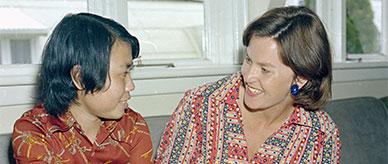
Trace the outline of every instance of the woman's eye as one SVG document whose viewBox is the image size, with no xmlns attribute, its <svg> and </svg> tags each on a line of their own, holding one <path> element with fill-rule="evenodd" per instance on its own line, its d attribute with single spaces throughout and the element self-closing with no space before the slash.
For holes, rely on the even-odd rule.
<svg viewBox="0 0 388 164">
<path fill-rule="evenodd" d="M 247 64 L 252 64 L 252 61 L 247 55 L 245 59 Z"/>
<path fill-rule="evenodd" d="M 130 73 L 130 71 L 126 71 L 122 73 L 123 78 L 124 77 L 127 77 Z"/>
<path fill-rule="evenodd" d="M 270 71 L 269 70 L 265 68 L 261 68 L 263 73 L 269 73 Z"/>
<path fill-rule="evenodd" d="M 133 70 L 135 66 L 136 65 L 131 65 L 128 70 L 129 71 Z"/>
</svg>

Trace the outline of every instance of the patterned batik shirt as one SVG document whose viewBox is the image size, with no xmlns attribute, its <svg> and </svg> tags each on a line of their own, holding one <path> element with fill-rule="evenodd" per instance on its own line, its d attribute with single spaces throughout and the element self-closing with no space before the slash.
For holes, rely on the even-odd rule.
<svg viewBox="0 0 388 164">
<path fill-rule="evenodd" d="M 148 127 L 143 117 L 139 114 L 128 108 L 121 119 L 113 121 L 104 121 L 100 127 L 99 131 L 96 137 L 96 141 L 92 144 L 83 131 L 70 112 L 68 112 L 58 118 L 48 115 L 42 106 L 40 105 L 26 112 L 21 118 L 16 121 L 13 133 L 13 144 L 14 156 L 18 163 L 75 163 L 79 164 L 88 163 L 152 163 L 152 146 Z"/>
<path fill-rule="evenodd" d="M 241 112 L 237 103 L 239 87 L 242 82 L 241 73 L 238 72 L 229 77 L 226 77 L 214 83 L 204 85 L 191 91 L 186 92 L 185 95 L 178 105 L 176 110 L 171 117 L 164 131 L 157 154 L 155 161 L 157 163 L 262 163 L 330 163 L 339 163 L 340 147 L 339 133 L 338 129 L 328 114 L 323 111 L 307 111 L 300 107 L 295 107 L 293 112 L 280 128 L 269 137 L 264 142 L 255 153 L 252 159 L 248 160 L 248 152 L 247 141 L 243 131 L 242 116 Z"/>
</svg>

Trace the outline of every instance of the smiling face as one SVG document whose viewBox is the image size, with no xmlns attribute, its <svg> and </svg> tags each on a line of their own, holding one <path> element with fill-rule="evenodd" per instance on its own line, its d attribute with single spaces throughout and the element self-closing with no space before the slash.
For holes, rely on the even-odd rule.
<svg viewBox="0 0 388 164">
<path fill-rule="evenodd" d="M 128 106 L 127 102 L 130 98 L 130 93 L 135 87 L 132 79 L 130 75 L 130 70 L 132 67 L 131 48 L 129 44 L 120 40 L 117 40 L 112 47 L 110 61 L 109 75 L 107 77 L 104 88 L 97 92 L 93 93 L 87 93 L 87 94 L 79 92 L 78 97 L 78 101 L 81 107 L 85 113 L 90 114 L 90 116 L 107 119 L 117 119 L 121 118 L 124 113 L 124 111 Z"/>
<path fill-rule="evenodd" d="M 279 51 L 280 47 L 275 40 L 270 38 L 252 37 L 252 38 L 247 49 L 247 54 L 242 66 L 241 71 L 244 82 L 241 89 L 243 93 L 243 102 L 245 106 L 251 110 L 264 110 L 270 108 L 284 108 L 291 107 L 293 103 L 293 100 L 290 94 L 290 87 L 292 84 L 295 76 L 291 68 L 283 64 L 280 58 Z"/>
</svg>

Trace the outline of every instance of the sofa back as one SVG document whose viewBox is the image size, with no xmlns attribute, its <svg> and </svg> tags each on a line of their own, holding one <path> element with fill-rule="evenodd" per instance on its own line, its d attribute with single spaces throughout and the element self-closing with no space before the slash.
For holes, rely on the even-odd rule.
<svg viewBox="0 0 388 164">
<path fill-rule="evenodd" d="M 13 134 L 3 134 L 1 135 L 0 136 L 0 164 L 8 164 L 8 163 L 12 164 L 16 163 L 14 159 L 13 158 L 13 152 L 11 142 L 11 135 Z"/>
<path fill-rule="evenodd" d="M 356 98 L 351 98 L 331 101 L 325 109 L 329 114 L 337 125 L 340 130 L 340 140 L 342 141 L 341 156 L 341 163 L 348 164 L 364 164 L 368 163 L 375 164 L 388 164 L 388 118 L 387 109 L 383 102 L 373 97 L 358 97 Z"/>
<path fill-rule="evenodd" d="M 153 156 L 155 156 L 157 148 L 158 148 L 160 139 L 167 123 L 170 117 L 169 115 L 164 115 L 166 116 L 157 116 L 145 117 L 145 119 L 149 128 L 150 131 L 153 148 Z"/>
</svg>

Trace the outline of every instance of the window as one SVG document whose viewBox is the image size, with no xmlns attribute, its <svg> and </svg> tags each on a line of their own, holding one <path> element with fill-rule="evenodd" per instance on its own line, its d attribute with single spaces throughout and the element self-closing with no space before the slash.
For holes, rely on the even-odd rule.
<svg viewBox="0 0 388 164">
<path fill-rule="evenodd" d="M 90 12 L 97 13 L 114 19 L 127 26 L 129 31 L 139 38 L 141 45 L 142 64 L 148 65 L 163 64 L 172 65 L 178 67 L 203 66 L 227 64 L 237 64 L 241 61 L 239 56 L 241 48 L 241 32 L 246 22 L 246 9 L 247 1 L 198 0 L 119 0 L 115 1 L 88 1 L 89 9 Z M 143 72 L 141 69 L 136 72 Z M 210 71 L 204 71 L 205 74 Z"/>
<path fill-rule="evenodd" d="M 12 39 L 11 41 L 10 39 L 11 54 L 12 60 L 12 64 L 31 64 L 31 44 L 29 39 Z"/>
<path fill-rule="evenodd" d="M 321 16 L 323 21 L 325 24 L 332 42 L 332 46 L 334 50 L 334 61 L 338 63 L 348 62 L 377 61 L 387 61 L 388 57 L 386 52 L 387 46 L 384 40 L 384 37 L 388 31 L 383 26 L 386 22 L 384 15 L 387 15 L 386 1 L 380 0 L 344 0 L 340 1 L 330 0 L 287 0 L 285 5 L 304 5 L 314 10 Z"/>
<path fill-rule="evenodd" d="M 25 0 L 15 0 L 11 1 L 0 1 L 0 30 L 1 60 L 0 65 L 4 68 L 11 64 L 40 64 L 41 53 L 49 32 L 62 17 L 67 14 L 76 12 L 87 11 L 86 0 L 73 0 L 69 1 L 57 0 L 41 0 L 37 1 Z"/>
<path fill-rule="evenodd" d="M 202 38 L 204 21 L 204 14 L 203 3 L 198 1 L 188 1 L 184 0 L 172 1 L 145 1 L 138 0 L 136 1 L 128 1 L 128 30 L 136 36 L 138 37 L 141 47 L 141 55 L 143 60 L 152 59 L 182 59 L 203 58 L 203 40 Z"/>
<path fill-rule="evenodd" d="M 356 1 L 346 1 L 346 44 L 347 60 L 353 60 L 378 59 L 387 55 L 383 51 L 383 43 L 382 36 L 384 32 L 382 26 L 382 15 L 383 9 L 381 0 L 358 0 Z"/>
</svg>

